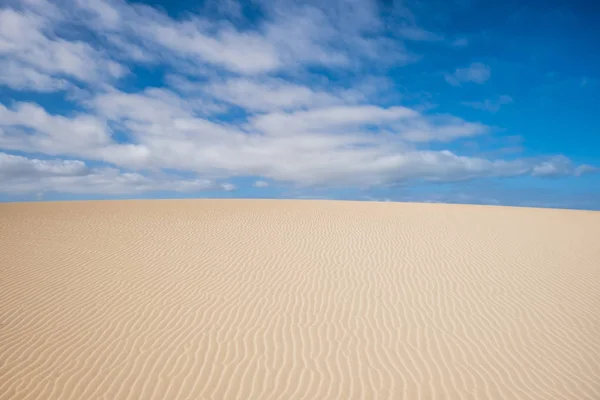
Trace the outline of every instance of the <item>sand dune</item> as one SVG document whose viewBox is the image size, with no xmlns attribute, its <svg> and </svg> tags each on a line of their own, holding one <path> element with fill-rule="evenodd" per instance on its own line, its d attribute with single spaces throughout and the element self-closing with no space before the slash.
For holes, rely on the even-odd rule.
<svg viewBox="0 0 600 400">
<path fill-rule="evenodd" d="M 600 212 L 472 206 L 311 201 L 180 200 L 0 204 L 0 399 L 600 399 Z"/>
</svg>

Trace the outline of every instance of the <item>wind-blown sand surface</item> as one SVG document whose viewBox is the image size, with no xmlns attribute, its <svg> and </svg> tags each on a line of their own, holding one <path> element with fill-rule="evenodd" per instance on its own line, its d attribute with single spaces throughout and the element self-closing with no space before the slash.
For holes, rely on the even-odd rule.
<svg viewBox="0 0 600 400">
<path fill-rule="evenodd" d="M 507 399 L 600 399 L 600 212 L 450 205 L 307 201 L 221 200 L 176 200 L 0 204 L 0 399 Z"/>
</svg>

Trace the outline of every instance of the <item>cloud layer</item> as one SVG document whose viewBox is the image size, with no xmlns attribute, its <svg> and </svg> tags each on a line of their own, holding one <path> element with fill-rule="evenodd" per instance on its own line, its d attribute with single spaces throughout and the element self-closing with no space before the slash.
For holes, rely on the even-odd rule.
<svg viewBox="0 0 600 400">
<path fill-rule="evenodd" d="M 403 104 L 383 105 L 377 100 L 385 89 L 374 85 L 384 69 L 419 62 L 420 56 L 408 48 L 414 42 L 466 47 L 467 41 L 449 40 L 416 24 L 414 16 L 398 11 L 397 31 L 384 20 L 376 1 L 353 0 L 352 8 L 340 0 L 326 3 L 281 1 L 258 3 L 263 19 L 249 20 L 235 1 L 210 10 L 218 16 L 201 13 L 171 16 L 156 8 L 117 0 L 62 0 L 54 3 L 43 0 L 20 0 L 0 8 L 0 84 L 14 91 L 32 94 L 30 100 L 8 98 L 0 106 L 0 184 L 5 192 L 130 193 L 169 191 L 236 190 L 230 179 L 237 177 L 262 177 L 253 186 L 264 187 L 278 182 L 300 186 L 369 187 L 397 185 L 412 181 L 456 181 L 488 177 L 580 175 L 595 170 L 590 166 L 577 166 L 561 155 L 507 160 L 463 155 L 446 145 L 458 141 L 492 134 L 492 128 L 479 122 Z M 444 75 L 447 82 L 455 86 L 468 83 L 483 84 L 491 77 L 491 69 L 478 61 Z M 35 100 L 35 92 L 62 96 L 69 108 L 49 110 Z M 493 111 L 510 102 L 507 95 L 493 101 L 464 102 L 468 106 Z M 363 71 L 358 79 L 340 84 L 333 78 Z M 144 81 L 146 71 L 158 71 L 159 78 Z"/>
</svg>

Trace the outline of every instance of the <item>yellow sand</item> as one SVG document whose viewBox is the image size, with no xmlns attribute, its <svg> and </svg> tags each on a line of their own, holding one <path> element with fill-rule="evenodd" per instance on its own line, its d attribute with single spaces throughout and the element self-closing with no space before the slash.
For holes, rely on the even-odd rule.
<svg viewBox="0 0 600 400">
<path fill-rule="evenodd" d="M 600 399 L 600 212 L 453 205 L 261 200 L 177 200 L 0 204 L 0 399 L 571 399 Z"/>
</svg>

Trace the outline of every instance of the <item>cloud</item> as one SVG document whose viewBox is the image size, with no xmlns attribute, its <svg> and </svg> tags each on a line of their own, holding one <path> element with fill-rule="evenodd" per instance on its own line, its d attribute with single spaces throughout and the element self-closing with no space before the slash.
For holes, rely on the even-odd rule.
<svg viewBox="0 0 600 400">
<path fill-rule="evenodd" d="M 399 63 L 413 62 L 417 59 L 399 43 L 386 39 L 384 26 L 379 21 L 376 7 L 366 1 L 354 1 L 351 8 L 341 1 L 299 5 L 289 1 L 257 2 L 265 18 L 251 29 L 241 30 L 225 20 L 215 20 L 197 15 L 189 15 L 179 19 L 174 19 L 150 6 L 131 5 L 123 1 L 97 0 L 93 2 L 80 1 L 76 1 L 77 8 L 86 14 L 94 29 L 103 33 L 105 38 L 117 47 L 123 47 L 123 37 L 128 38 L 127 46 L 147 52 L 172 55 L 174 62 L 186 61 L 198 65 L 206 64 L 244 75 L 254 75 L 307 65 L 330 67 L 350 67 L 366 59 Z M 151 61 L 157 57 L 147 57 Z"/>
<path fill-rule="evenodd" d="M 303 3 L 283 0 L 285 1 L 261 1 L 269 21 L 265 26 L 265 35 L 280 49 L 285 65 L 294 66 L 300 62 L 309 65 L 343 68 L 353 67 L 367 61 L 375 61 L 382 65 L 402 65 L 417 61 L 419 57 L 407 50 L 401 42 L 391 40 L 388 34 L 395 30 L 386 27 L 379 15 L 379 10 L 375 2 L 358 0 L 347 1 L 335 0 L 328 2 Z"/>
<path fill-rule="evenodd" d="M 205 5 L 228 18 L 218 18 L 208 13 L 170 15 L 154 7 L 121 0 L 62 0 L 56 3 L 40 0 L 28 0 L 0 8 L 0 84 L 18 91 L 52 92 L 59 100 L 46 108 L 35 101 L 44 96 L 32 95 L 26 100 L 0 102 L 0 141 L 3 191 L 22 192 L 51 190 L 73 193 L 137 193 L 152 191 L 238 190 L 228 179 L 241 176 L 261 178 L 253 186 L 266 187 L 268 182 L 285 182 L 300 187 L 360 187 L 391 186 L 415 181 L 444 182 L 490 177 L 580 175 L 595 168 L 589 165 L 576 166 L 564 158 L 503 160 L 481 155 L 461 156 L 452 141 L 486 136 L 493 130 L 487 125 L 428 109 L 423 103 L 409 107 L 410 93 L 400 99 L 395 82 L 380 72 L 390 66 L 397 68 L 420 59 L 407 48 L 413 42 L 447 43 L 443 36 L 420 28 L 409 13 L 402 13 L 396 26 L 382 19 L 374 2 L 363 0 L 301 3 L 289 0 L 254 2 L 262 17 L 251 21 L 234 3 Z M 452 84 L 485 82 L 491 76 L 489 67 L 476 62 L 445 77 Z M 509 100 L 502 96 L 496 101 L 467 104 L 492 111 Z M 24 153 L 17 157 L 6 152 Z"/>
<path fill-rule="evenodd" d="M 199 98 L 184 98 L 167 89 L 155 87 L 147 87 L 143 91 L 131 93 L 113 89 L 99 94 L 87 101 L 87 105 L 99 115 L 109 120 L 150 121 L 154 122 L 163 121 L 170 121 L 176 118 L 188 118 L 193 116 L 197 113 L 203 113 L 213 106 Z"/>
<path fill-rule="evenodd" d="M 394 125 L 395 130 L 407 141 L 416 142 L 429 142 L 434 141 L 447 142 L 458 139 L 485 134 L 489 132 L 489 127 L 480 123 L 474 122 L 468 122 L 456 117 L 445 115 L 436 115 L 432 116 L 421 116 L 418 118 L 407 119 Z"/>
<path fill-rule="evenodd" d="M 556 156 L 541 162 L 533 167 L 531 175 L 541 177 L 557 177 L 573 175 L 578 176 L 588 173 L 596 172 L 598 169 L 589 165 L 574 166 L 571 160 L 564 156 Z"/>
<path fill-rule="evenodd" d="M 223 190 L 229 192 L 235 191 L 237 188 L 236 186 L 230 183 L 224 183 L 220 184 L 220 186 L 222 189 Z"/>
<path fill-rule="evenodd" d="M 216 122 L 199 116 L 204 110 L 195 101 L 186 101 L 165 90 L 148 89 L 140 94 L 115 91 L 100 94 L 88 102 L 95 115 L 76 114 L 69 118 L 48 113 L 39 106 L 27 103 L 17 103 L 12 109 L 0 107 L 0 146 L 8 149 L 58 155 L 67 155 L 111 163 L 121 168 L 157 171 L 164 169 L 194 172 L 210 180 L 225 179 L 232 176 L 262 176 L 273 180 L 307 186 L 352 186 L 369 187 L 394 184 L 412 180 L 447 181 L 496 176 L 516 176 L 530 173 L 537 176 L 549 176 L 558 160 L 541 163 L 523 160 L 507 161 L 461 156 L 449 151 L 418 150 L 410 147 L 409 142 L 447 141 L 462 137 L 485 134 L 488 128 L 484 125 L 465 121 L 451 116 L 426 116 L 406 107 L 343 106 L 288 112 L 280 111 L 251 117 L 247 126 Z M 119 143 L 114 138 L 114 129 L 125 131 L 130 137 L 128 143 Z"/>
<path fill-rule="evenodd" d="M 299 111 L 291 113 L 277 112 L 261 115 L 251 118 L 250 123 L 256 129 L 266 134 L 273 135 L 287 135 L 304 132 L 333 132 L 337 130 L 360 126 L 365 124 L 380 125 L 404 119 L 418 116 L 417 111 L 404 107 L 398 107 L 384 108 L 367 105 L 359 106 L 341 106 L 318 108 L 306 111 Z"/>
<path fill-rule="evenodd" d="M 342 103 L 342 99 L 328 93 L 311 89 L 305 86 L 287 82 L 281 79 L 272 79 L 252 80 L 245 78 L 234 78 L 222 83 L 212 83 L 206 90 L 216 98 L 241 107 L 250 111 L 292 110 L 299 108 L 316 107 Z"/>
<path fill-rule="evenodd" d="M 101 0 L 90 2 L 79 0 L 74 6 L 88 18 L 93 29 L 104 34 L 104 38 L 111 44 L 119 48 L 126 47 L 134 48 L 137 61 L 152 61 L 167 53 L 179 61 L 184 60 L 194 63 L 206 63 L 236 72 L 252 74 L 276 69 L 282 64 L 274 46 L 259 31 L 240 32 L 230 24 L 218 24 L 214 21 L 196 16 L 188 16 L 181 20 L 174 19 L 155 8 L 144 5 L 134 5 L 118 0 L 113 1 Z M 140 57 L 140 52 L 149 53 L 153 56 Z"/>
<path fill-rule="evenodd" d="M 65 89 L 62 78 L 67 77 L 81 84 L 110 83 L 128 73 L 127 62 L 152 63 L 168 63 L 192 75 L 214 73 L 214 69 L 247 75 L 254 75 L 313 66 L 332 68 L 354 68 L 366 62 L 376 61 L 381 65 L 400 65 L 416 61 L 420 58 L 406 49 L 401 41 L 390 40 L 388 33 L 396 30 L 381 23 L 378 7 L 369 1 L 355 0 L 350 8 L 342 1 L 299 5 L 292 1 L 256 2 L 265 18 L 253 22 L 250 29 L 241 29 L 223 19 L 208 18 L 199 14 L 187 14 L 179 18 L 173 18 L 156 8 L 145 5 L 129 3 L 123 0 L 98 0 L 91 2 L 80 0 L 61 0 L 58 4 L 42 1 L 20 2 L 18 7 L 0 8 L 0 54 L 11 58 L 10 67 L 19 74 L 7 74 L 0 81 L 14 88 L 25 87 L 45 91 Z M 437 40 L 434 34 L 415 25 L 402 23 L 404 33 L 416 40 Z M 230 4 L 216 9 L 241 20 L 240 9 Z M 7 79 L 14 76 L 14 82 Z"/>
<path fill-rule="evenodd" d="M 404 24 L 396 30 L 399 35 L 405 39 L 409 40 L 418 41 L 440 41 L 444 39 L 441 35 L 434 33 L 413 25 Z"/>
<path fill-rule="evenodd" d="M 85 42 L 67 40 L 57 36 L 56 31 L 59 25 L 54 19 L 59 12 L 49 3 L 35 1 L 23 4 L 36 6 L 32 8 L 25 7 L 20 10 L 9 8 L 0 8 L 0 56 L 10 61 L 3 61 L 2 66 L 9 70 L 2 73 L 0 81 L 14 88 L 36 89 L 35 83 L 40 83 L 40 90 L 63 89 L 65 85 L 64 78 L 70 78 L 80 83 L 93 83 L 122 77 L 127 70 L 119 63 L 107 58 L 105 54 Z"/>
<path fill-rule="evenodd" d="M 446 74 L 445 78 L 448 83 L 454 86 L 459 86 L 461 83 L 470 82 L 478 84 L 483 84 L 489 79 L 491 75 L 491 71 L 490 67 L 484 64 L 476 62 L 478 63 L 473 63 L 469 66 L 464 68 L 459 68 L 455 70 L 452 74 Z"/>
<path fill-rule="evenodd" d="M 67 117 L 60 115 L 50 114 L 42 107 L 34 103 L 15 103 L 11 109 L 0 104 L 0 149 L 39 153 L 51 155 L 63 155 L 72 156 L 107 162 L 128 167 L 140 168 L 149 165 L 150 150 L 144 146 L 131 143 L 118 143 L 113 138 L 114 133 L 105 119 L 97 116 L 83 113 L 77 114 Z"/>
<path fill-rule="evenodd" d="M 260 188 L 264 188 L 269 186 L 268 182 L 260 180 L 253 182 L 253 187 Z"/>
<path fill-rule="evenodd" d="M 202 179 L 186 180 L 167 175 L 149 176 L 138 173 L 124 172 L 114 168 L 105 167 L 99 168 L 89 168 L 84 161 L 56 159 L 43 160 L 8 154 L 0 151 L 0 192 L 14 194 L 49 192 L 47 191 L 78 194 L 135 194 L 160 191 L 191 192 L 210 190 L 221 190 L 230 191 L 236 189 L 233 185 L 226 183 L 217 184 L 211 181 Z"/>
<path fill-rule="evenodd" d="M 279 57 L 276 50 L 272 44 L 259 34 L 253 33 L 243 33 L 230 26 L 221 28 L 215 38 L 206 34 L 204 25 L 209 25 L 208 21 L 196 20 L 187 20 L 185 24 L 162 20 L 150 21 L 139 21 L 144 24 L 141 30 L 158 45 L 172 52 L 176 52 L 180 57 L 193 58 L 223 67 L 232 71 L 249 74 L 258 73 L 277 69 L 282 65 L 282 61 Z"/>
<path fill-rule="evenodd" d="M 0 146 L 7 148 L 13 147 L 13 143 L 27 143 L 31 150 L 46 153 L 61 153 L 68 149 L 79 151 L 108 144 L 111 140 L 109 129 L 104 121 L 94 116 L 82 114 L 69 117 L 48 114 L 45 109 L 34 103 L 19 102 L 14 104 L 12 108 L 8 108 L 0 104 L 0 127 L 5 127 L 4 131 L 0 131 Z"/>
<path fill-rule="evenodd" d="M 57 78 L 39 71 L 22 63 L 8 60 L 0 60 L 0 85 L 5 85 L 15 90 L 21 91 L 25 90 L 43 92 L 52 92 L 64 90 L 72 85 L 66 80 L 61 78 Z"/>
<path fill-rule="evenodd" d="M 91 172 L 83 161 L 61 160 L 49 160 L 29 159 L 21 156 L 17 156 L 4 153 L 0 153 L 0 176 L 2 181 L 15 180 L 23 178 L 29 179 L 34 178 L 38 179 L 54 177 L 85 176 Z"/>
<path fill-rule="evenodd" d="M 565 157 L 555 157 L 555 158 L 545 161 L 535 166 L 532 171 L 532 176 L 549 177 L 555 177 L 565 175 L 570 172 L 571 172 L 572 168 L 571 162 Z"/>
<path fill-rule="evenodd" d="M 495 113 L 500 109 L 502 105 L 506 105 L 512 103 L 513 101 L 512 97 L 506 95 L 502 95 L 497 98 L 492 100 L 493 99 L 486 99 L 482 101 L 467 101 L 460 103 L 466 106 L 477 109 L 491 112 Z"/>
<path fill-rule="evenodd" d="M 596 167 L 589 165 L 585 164 L 579 166 L 575 168 L 574 173 L 575 176 L 579 176 L 590 173 L 595 173 L 599 171 L 600 169 Z"/>
</svg>

